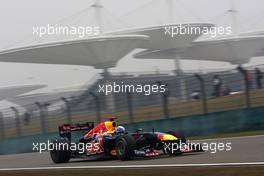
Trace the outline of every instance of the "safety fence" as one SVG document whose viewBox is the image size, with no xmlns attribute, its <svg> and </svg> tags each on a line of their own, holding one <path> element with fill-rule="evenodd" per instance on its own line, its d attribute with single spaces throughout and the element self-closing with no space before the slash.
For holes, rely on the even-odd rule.
<svg viewBox="0 0 264 176">
<path fill-rule="evenodd" d="M 121 75 L 103 76 L 99 79 L 85 91 L 81 95 L 73 97 L 65 97 L 47 102 L 43 102 L 39 101 L 22 107 L 12 107 L 8 109 L 3 109 L 0 114 L 0 138 L 3 139 L 49 133 L 57 131 L 59 125 L 67 123 L 83 123 L 89 121 L 98 122 L 105 119 L 110 116 L 114 116 L 118 118 L 119 123 L 126 124 L 148 121 L 152 120 L 167 119 L 178 117 L 194 115 L 201 115 L 216 112 L 239 109 L 248 109 L 254 107 L 260 107 L 264 106 L 264 89 L 262 89 L 262 76 L 261 69 L 239 67 L 233 70 L 208 73 L 203 73 L 187 74 L 181 73 L 177 75 L 173 74 L 162 74 L 158 73 L 154 74 L 135 75 L 123 74 Z M 151 92 L 148 96 L 145 91 L 139 92 L 131 92 L 129 91 L 117 93 L 113 92 L 108 95 L 98 90 L 100 85 L 112 85 L 113 83 L 125 85 L 155 85 L 157 86 L 164 85 L 166 92 Z"/>
<path fill-rule="evenodd" d="M 194 115 L 182 117 L 138 122 L 126 124 L 124 126 L 128 132 L 134 132 L 141 128 L 145 131 L 153 131 L 167 132 L 171 130 L 176 130 L 182 133 L 187 137 L 202 136 L 219 135 L 226 133 L 236 133 L 250 131 L 248 132 L 263 130 L 264 128 L 264 117 L 263 119 L 264 107 L 258 107 L 260 108 L 241 109 L 210 113 L 206 114 L 198 115 Z M 0 154 L 10 154 L 32 152 L 33 150 L 33 144 L 42 143 L 47 143 L 47 141 L 52 141 L 58 138 L 58 132 L 52 132 L 50 133 L 44 133 L 27 136 L 23 136 L 14 138 L 10 138 L 5 140 L 0 140 Z M 82 135 L 74 133 L 72 138 L 76 139 L 76 140 L 80 139 Z"/>
</svg>

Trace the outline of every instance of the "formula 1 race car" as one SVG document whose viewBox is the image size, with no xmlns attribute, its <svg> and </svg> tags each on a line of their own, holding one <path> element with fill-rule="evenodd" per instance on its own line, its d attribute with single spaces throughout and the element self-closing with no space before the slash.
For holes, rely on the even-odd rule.
<svg viewBox="0 0 264 176">
<path fill-rule="evenodd" d="M 163 155 L 174 156 L 180 155 L 183 153 L 198 152 L 202 152 L 200 145 L 192 146 L 188 145 L 184 136 L 172 131 L 165 133 L 152 131 L 150 132 L 145 132 L 141 129 L 140 129 L 133 133 L 129 133 L 125 131 L 124 127 L 117 125 L 115 118 L 102 122 L 95 126 L 94 123 L 77 124 L 73 125 L 66 124 L 59 127 L 60 138 L 52 142 L 52 149 L 50 152 L 50 156 L 54 163 L 67 163 L 71 158 L 108 159 L 131 160 L 137 157 L 151 157 Z M 76 142 L 72 142 L 72 131 L 85 131 L 86 133 Z"/>
</svg>

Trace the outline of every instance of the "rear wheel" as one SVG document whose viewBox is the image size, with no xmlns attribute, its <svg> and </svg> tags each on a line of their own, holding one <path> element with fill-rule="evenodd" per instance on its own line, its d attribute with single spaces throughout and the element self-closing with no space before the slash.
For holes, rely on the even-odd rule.
<svg viewBox="0 0 264 176">
<path fill-rule="evenodd" d="M 117 157 L 120 160 L 129 160 L 133 159 L 134 155 L 134 151 L 136 148 L 136 143 L 133 137 L 129 135 L 123 135 L 125 136 L 120 136 L 117 140 L 115 146 Z"/>
<path fill-rule="evenodd" d="M 69 150 L 70 144 L 69 146 L 69 141 L 66 139 L 58 139 L 60 140 L 55 140 L 53 143 L 53 150 L 50 151 L 50 155 L 53 162 L 56 163 L 67 163 L 70 159 L 71 155 L 71 151 Z"/>
</svg>

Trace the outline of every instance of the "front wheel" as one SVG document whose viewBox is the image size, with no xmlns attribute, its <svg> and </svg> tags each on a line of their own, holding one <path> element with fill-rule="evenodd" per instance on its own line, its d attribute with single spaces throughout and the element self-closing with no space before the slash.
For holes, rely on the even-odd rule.
<svg viewBox="0 0 264 176">
<path fill-rule="evenodd" d="M 129 160 L 133 159 L 134 153 L 134 151 L 136 147 L 136 143 L 133 137 L 129 135 L 123 135 L 125 136 L 120 136 L 117 140 L 115 146 L 117 157 L 118 159 L 123 161 L 128 160 Z"/>
</svg>

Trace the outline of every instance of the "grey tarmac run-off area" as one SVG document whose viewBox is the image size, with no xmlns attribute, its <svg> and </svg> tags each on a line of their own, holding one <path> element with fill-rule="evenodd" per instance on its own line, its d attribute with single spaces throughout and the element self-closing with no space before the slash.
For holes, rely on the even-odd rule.
<svg viewBox="0 0 264 176">
<path fill-rule="evenodd" d="M 239 163 L 260 162 L 264 162 L 264 135 L 258 135 L 260 136 L 239 137 L 231 138 L 215 139 L 203 140 L 198 142 L 221 142 L 225 143 L 230 142 L 232 143 L 232 150 L 227 152 L 228 151 L 219 151 L 214 154 L 209 152 L 190 154 L 185 154 L 181 156 L 173 157 L 167 157 L 146 159 L 142 159 L 130 161 L 121 161 L 117 160 L 105 161 L 87 161 L 76 159 L 72 160 L 68 163 L 64 164 L 54 164 L 51 160 L 48 152 L 42 153 L 28 153 L 22 154 L 4 155 L 0 156 L 0 169 L 11 168 L 19 168 L 52 167 L 65 167 L 88 166 L 114 166 L 137 165 L 159 165 L 182 164 L 194 164 L 227 163 Z"/>
</svg>

